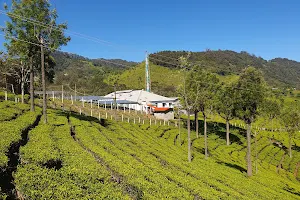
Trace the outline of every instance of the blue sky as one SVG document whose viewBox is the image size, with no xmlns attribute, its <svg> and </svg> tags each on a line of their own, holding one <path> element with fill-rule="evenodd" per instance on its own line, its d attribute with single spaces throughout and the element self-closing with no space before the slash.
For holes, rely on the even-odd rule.
<svg viewBox="0 0 300 200">
<path fill-rule="evenodd" d="M 213 50 L 226 49 L 237 51 L 245 51 L 267 59 L 278 57 L 284 57 L 300 61 L 300 0 L 254 0 L 250 1 L 240 0 L 190 0 L 186 1 L 170 0 L 153 0 L 149 1 L 139 0 L 50 0 L 51 4 L 57 9 L 60 22 L 67 22 L 70 31 L 76 32 L 101 39 L 113 43 L 109 45 L 95 42 L 71 35 L 72 39 L 68 45 L 61 50 L 93 58 L 118 58 L 135 61 L 142 61 L 146 50 L 150 52 L 165 50 L 179 50 L 202 51 L 208 48 Z M 5 16 L 0 15 L 1 25 L 4 25 Z M 0 42 L 3 43 L 3 37 L 0 35 Z M 1 0 L 1 5 L 8 0 Z"/>
</svg>

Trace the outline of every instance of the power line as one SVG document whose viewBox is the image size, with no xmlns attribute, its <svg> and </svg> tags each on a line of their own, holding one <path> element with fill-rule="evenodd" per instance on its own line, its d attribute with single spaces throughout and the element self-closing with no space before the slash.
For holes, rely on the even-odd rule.
<svg viewBox="0 0 300 200">
<path fill-rule="evenodd" d="M 181 68 L 182 69 L 186 69 L 190 71 L 199 72 L 200 72 L 200 71 L 194 68 L 189 67 L 185 66 L 183 66 L 175 65 Z M 251 90 L 246 88 L 242 88 L 232 87 L 228 85 L 226 86 L 227 85 L 223 85 L 223 87 L 228 88 L 230 88 L 240 90 L 255 91 L 257 90 Z M 207 83 L 201 83 L 204 85 L 209 86 L 213 86 L 211 85 L 215 86 L 215 84 Z M 170 64 L 172 64 L 161 60 L 155 59 L 155 60 L 166 63 Z M 149 58 L 150 60 L 150 57 Z"/>
<path fill-rule="evenodd" d="M 61 28 L 56 25 L 55 26 L 50 24 L 50 25 L 46 23 L 42 22 L 32 19 L 27 18 L 22 16 L 10 13 L 8 13 L 2 10 L 0 10 L 0 14 L 3 14 L 7 16 L 15 18 L 37 25 L 41 26 L 45 28 L 50 28 L 59 32 L 64 33 L 64 32 L 78 37 L 81 38 L 98 43 L 107 45 L 108 46 L 114 47 L 118 46 L 108 41 L 102 40 L 98 38 L 80 33 L 68 30 L 63 31 Z"/>
<path fill-rule="evenodd" d="M 28 41 L 13 37 L 7 36 L 5 36 L 6 35 L 0 33 L 0 35 L 4 36 L 5 37 L 7 37 L 13 40 L 17 40 L 23 42 L 34 45 L 39 46 L 39 47 L 42 46 L 47 49 L 51 49 L 49 50 L 65 53 L 69 53 L 71 52 L 66 52 L 55 49 L 47 46 L 32 42 Z M 128 68 L 132 67 L 132 66 L 119 63 L 113 62 L 114 61 L 109 61 L 105 59 L 101 59 L 103 58 L 99 59 L 100 60 L 104 62 L 110 63 L 116 65 L 127 67 L 130 67 Z"/>
</svg>

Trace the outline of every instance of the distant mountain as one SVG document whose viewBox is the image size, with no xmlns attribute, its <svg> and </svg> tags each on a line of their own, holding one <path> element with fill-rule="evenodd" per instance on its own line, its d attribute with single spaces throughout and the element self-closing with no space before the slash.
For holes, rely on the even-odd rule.
<svg viewBox="0 0 300 200">
<path fill-rule="evenodd" d="M 105 59 L 101 58 L 95 59 L 91 59 L 75 54 L 64 52 L 55 52 L 51 55 L 54 57 L 56 63 L 55 70 L 56 71 L 61 71 L 73 65 L 75 63 L 73 62 L 84 61 L 91 62 L 93 65 L 103 67 L 112 68 L 125 69 L 129 68 L 138 64 L 139 63 L 124 60 L 120 59 Z"/>
<path fill-rule="evenodd" d="M 120 79 L 118 89 L 141 89 L 145 88 L 145 64 L 141 63 L 131 62 L 119 59 L 91 59 L 74 54 L 57 52 L 53 54 L 56 63 L 55 72 L 55 85 L 68 84 L 77 86 L 78 91 L 85 92 L 88 94 L 93 94 L 104 95 L 113 90 L 112 86 L 108 84 L 107 79 L 111 74 L 120 74 Z M 295 61 L 290 60 L 283 58 L 276 58 L 268 61 L 260 57 L 255 56 L 243 51 L 239 53 L 227 50 L 223 51 L 208 51 L 202 52 L 191 52 L 189 61 L 217 74 L 221 81 L 226 82 L 230 82 L 237 79 L 239 74 L 248 66 L 253 66 L 259 69 L 263 72 L 266 81 L 273 87 L 293 87 L 300 88 L 300 63 Z M 185 51 L 162 51 L 156 53 L 150 54 L 149 58 L 150 62 L 150 72 L 152 87 L 152 91 L 156 93 L 168 96 L 172 96 L 176 95 L 176 89 L 180 82 L 179 64 L 178 57 L 185 56 L 189 53 Z"/>
<path fill-rule="evenodd" d="M 78 55 L 69 53 L 61 52 L 56 52 L 51 55 L 54 57 L 56 65 L 54 69 L 55 75 L 54 84 L 50 85 L 54 88 L 58 88 L 56 86 L 64 84 L 65 85 L 69 85 L 74 89 L 76 83 L 77 86 L 77 90 L 82 93 L 104 95 L 113 90 L 113 87 L 107 84 L 104 80 L 111 74 L 120 73 L 138 64 L 134 62 L 129 62 L 124 60 L 118 59 L 91 59 Z"/>
<path fill-rule="evenodd" d="M 203 52 L 191 52 L 189 61 L 199 65 L 213 72 L 223 76 L 230 75 L 238 75 L 245 67 L 250 66 L 256 67 L 262 71 L 267 82 L 272 86 L 280 86 L 284 87 L 287 86 L 300 88 L 300 62 L 295 61 L 282 58 L 276 58 L 268 61 L 260 57 L 255 56 L 243 51 L 239 53 L 237 52 L 226 50 L 220 50 L 214 51 L 208 50 Z M 178 58 L 181 56 L 185 56 L 189 53 L 185 51 L 162 51 L 150 55 L 150 59 L 154 64 L 170 68 L 178 68 L 179 66 Z"/>
</svg>

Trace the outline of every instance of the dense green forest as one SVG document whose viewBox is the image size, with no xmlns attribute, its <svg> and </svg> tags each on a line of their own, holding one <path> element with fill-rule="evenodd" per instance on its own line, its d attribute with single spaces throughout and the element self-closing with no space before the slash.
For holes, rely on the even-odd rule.
<svg viewBox="0 0 300 200">
<path fill-rule="evenodd" d="M 74 88 L 77 82 L 78 91 L 82 93 L 104 95 L 113 90 L 112 86 L 108 84 L 107 79 L 111 74 L 119 74 L 120 76 L 118 87 L 119 90 L 124 89 L 143 89 L 145 85 L 144 63 L 131 62 L 119 59 L 90 59 L 74 54 L 59 52 L 55 52 L 53 55 L 56 65 L 54 69 L 56 73 L 54 83 L 49 87 L 54 89 L 62 84 L 67 84 Z M 225 82 L 230 82 L 235 79 L 242 71 L 245 67 L 250 66 L 260 69 L 263 73 L 265 79 L 271 87 L 288 88 L 288 87 L 299 88 L 300 66 L 299 62 L 281 58 L 276 58 L 269 61 L 243 51 L 239 53 L 227 50 L 223 51 L 208 51 L 202 52 L 192 52 L 189 61 L 195 65 L 199 65 L 207 70 L 217 74 L 220 79 Z M 185 56 L 189 52 L 183 51 L 163 51 L 155 53 L 149 55 L 152 91 L 159 94 L 163 94 L 167 96 L 172 96 L 176 95 L 176 88 L 180 82 L 180 69 L 178 59 L 181 56 Z"/>
<path fill-rule="evenodd" d="M 63 84 L 69 85 L 74 89 L 76 83 L 79 92 L 89 94 L 106 94 L 112 90 L 112 86 L 109 85 L 103 80 L 111 74 L 121 73 L 127 69 L 133 67 L 138 63 L 133 62 L 129 62 L 124 60 L 118 59 L 90 59 L 74 54 L 62 52 L 56 52 L 52 54 L 56 63 L 55 69 L 56 75 L 54 80 L 54 84 L 50 85 L 50 89 L 55 89 L 59 86 Z"/>
<path fill-rule="evenodd" d="M 220 50 L 214 51 L 209 50 L 202 52 L 191 52 L 191 57 L 190 55 L 189 61 L 194 63 L 195 65 L 199 65 L 208 70 L 223 76 L 228 75 L 236 74 L 240 74 L 242 70 L 249 66 L 252 66 L 259 69 L 263 72 L 265 80 L 272 86 L 277 87 L 295 87 L 299 88 L 300 66 L 300 62 L 298 62 L 284 58 L 276 58 L 268 61 L 262 58 L 246 52 L 242 50 L 240 53 L 228 50 Z M 185 56 L 189 52 L 183 51 L 162 51 L 150 55 L 150 59 L 154 64 L 170 68 L 178 68 L 179 64 L 178 59 L 181 56 Z"/>
</svg>

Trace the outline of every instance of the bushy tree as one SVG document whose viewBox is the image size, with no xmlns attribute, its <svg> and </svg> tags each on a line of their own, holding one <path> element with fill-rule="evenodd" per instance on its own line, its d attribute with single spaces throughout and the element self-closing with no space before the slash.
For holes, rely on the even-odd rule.
<svg viewBox="0 0 300 200">
<path fill-rule="evenodd" d="M 191 137 L 190 120 L 190 116 L 191 112 L 195 106 L 196 104 L 195 97 L 199 96 L 198 95 L 193 88 L 193 80 L 191 79 L 191 75 L 192 71 L 188 70 L 190 67 L 190 65 L 188 61 L 189 55 L 186 57 L 180 57 L 181 68 L 182 78 L 181 84 L 179 85 L 178 90 L 179 97 L 183 110 L 184 108 L 187 112 L 187 119 L 188 139 L 188 160 L 190 163 L 192 158 L 191 151 Z"/>
<path fill-rule="evenodd" d="M 43 109 L 44 121 L 47 122 L 46 111 L 47 106 L 46 99 L 45 67 L 45 55 L 47 56 L 53 51 L 57 49 L 62 45 L 66 45 L 70 38 L 64 35 L 64 31 L 67 27 L 65 23 L 57 25 L 56 20 L 58 16 L 56 10 L 51 8 L 49 1 L 41 0 L 32 0 L 28 1 L 20 0 L 12 0 L 11 9 L 5 6 L 10 20 L 6 22 L 5 37 L 7 41 L 5 45 L 8 51 L 12 55 L 27 60 L 26 64 L 30 66 L 31 99 L 33 104 L 33 90 L 34 68 L 33 64 L 36 63 L 36 67 L 41 66 L 41 72 L 43 91 Z M 41 62 L 34 62 L 34 60 L 39 60 L 39 57 Z M 47 61 L 46 65 L 50 65 Z"/>
<path fill-rule="evenodd" d="M 268 98 L 270 99 L 265 99 L 262 106 L 261 107 L 261 115 L 265 117 L 267 119 L 265 120 L 271 121 L 271 130 L 273 133 L 274 128 L 273 126 L 273 122 L 276 117 L 280 116 L 281 108 L 283 105 L 281 104 L 283 103 L 278 100 L 274 98 Z"/>
<path fill-rule="evenodd" d="M 218 90 L 217 95 L 215 108 L 218 113 L 226 122 L 226 144 L 229 145 L 230 145 L 230 120 L 232 120 L 235 116 L 235 103 L 236 99 L 235 94 L 235 89 L 233 84 L 229 84 L 231 85 L 225 85 Z"/>
<path fill-rule="evenodd" d="M 285 108 L 280 116 L 281 120 L 281 122 L 284 126 L 288 134 L 289 142 L 289 156 L 292 157 L 292 140 L 298 132 L 300 129 L 300 115 L 299 110 L 294 107 L 290 106 L 286 108 Z"/>
<path fill-rule="evenodd" d="M 266 89 L 265 88 L 265 82 L 261 72 L 252 67 L 247 67 L 241 74 L 236 84 L 235 88 L 236 104 L 235 102 L 237 116 L 246 123 L 247 127 L 247 172 L 248 176 L 252 176 L 252 171 L 251 150 L 251 125 L 256 119 L 258 115 L 258 109 L 264 101 Z"/>
<path fill-rule="evenodd" d="M 207 120 L 208 110 L 211 109 L 211 108 L 214 103 L 216 97 L 216 93 L 219 87 L 219 81 L 216 75 L 204 70 L 197 66 L 196 65 L 190 73 L 189 72 L 188 82 L 190 83 L 189 88 L 191 89 L 192 93 L 192 99 L 194 103 L 193 110 L 199 111 L 202 113 L 204 120 L 204 129 L 205 151 L 205 156 L 207 159 L 208 155 L 207 130 Z"/>
</svg>

